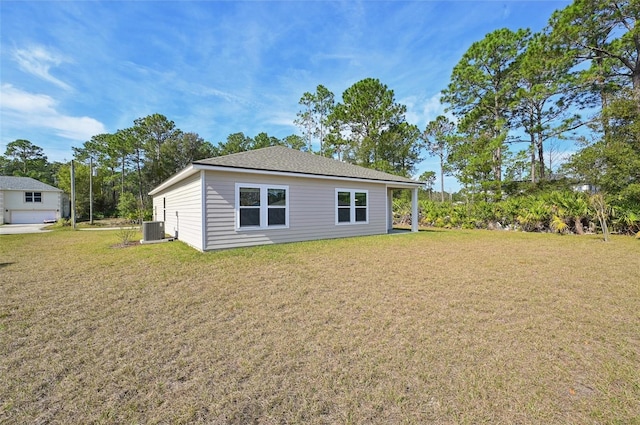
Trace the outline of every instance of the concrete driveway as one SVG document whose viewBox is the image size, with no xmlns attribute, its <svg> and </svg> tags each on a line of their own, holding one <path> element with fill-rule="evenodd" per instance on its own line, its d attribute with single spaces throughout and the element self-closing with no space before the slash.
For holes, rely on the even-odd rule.
<svg viewBox="0 0 640 425">
<path fill-rule="evenodd" d="M 50 232 L 50 230 L 44 230 L 44 227 L 49 226 L 46 224 L 7 224 L 0 226 L 0 235 L 17 234 L 35 233 L 39 233 Z"/>
</svg>

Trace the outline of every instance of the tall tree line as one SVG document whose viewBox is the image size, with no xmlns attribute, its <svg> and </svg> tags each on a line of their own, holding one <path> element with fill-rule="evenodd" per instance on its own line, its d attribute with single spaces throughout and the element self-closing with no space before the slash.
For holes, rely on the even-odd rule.
<svg viewBox="0 0 640 425">
<path fill-rule="evenodd" d="M 298 103 L 303 107 L 298 113 L 295 122 L 301 129 L 308 151 L 314 151 L 313 146 L 318 145 L 317 153 L 361 166 L 404 176 L 411 176 L 416 170 L 416 166 L 421 160 L 422 143 L 420 129 L 406 121 L 406 106 L 396 102 L 394 92 L 376 78 L 365 78 L 346 89 L 342 95 L 342 101 L 336 103 L 334 94 L 321 84 L 317 86 L 315 93 L 305 92 Z"/>
<path fill-rule="evenodd" d="M 57 171 L 62 164 L 57 162 L 50 163 L 42 148 L 25 139 L 18 139 L 8 144 L 4 155 L 0 155 L 0 175 L 30 177 L 48 184 L 55 185 Z"/>
<path fill-rule="evenodd" d="M 176 127 L 174 122 L 159 113 L 134 120 L 132 127 L 119 130 L 114 133 L 96 135 L 78 147 L 73 147 L 74 157 L 76 161 L 76 183 L 81 189 L 83 184 L 88 185 L 89 172 L 93 173 L 93 191 L 98 212 L 107 215 L 126 215 L 132 218 L 143 218 L 149 215 L 150 203 L 147 195 L 150 190 L 194 160 L 212 156 L 213 146 L 195 133 L 184 132 Z M 59 187 L 66 191 L 70 190 L 70 164 L 65 164 L 59 171 Z M 88 204 L 87 190 L 77 190 L 78 198 L 77 208 L 80 216 L 86 215 Z"/>
<path fill-rule="evenodd" d="M 513 187 L 513 180 L 529 180 L 534 189 L 555 178 L 551 173 L 558 171 L 575 182 L 586 183 L 640 206 L 640 32 L 636 25 L 640 4 L 637 0 L 611 1 L 575 0 L 571 5 L 554 13 L 544 31 L 497 29 L 472 45 L 452 70 L 450 83 L 441 95 L 450 115 L 438 117 L 421 130 L 406 120 L 407 107 L 396 101 L 394 91 L 375 78 L 365 78 L 345 90 L 339 99 L 323 85 L 303 94 L 299 102 L 301 108 L 294 122 L 303 133 L 279 139 L 263 132 L 251 138 L 242 133 L 233 133 L 215 146 L 193 133 L 183 132 L 164 116 L 156 114 L 134 120 L 133 127 L 95 136 L 73 151 L 80 167 L 93 162 L 97 197 L 104 212 L 116 212 L 122 200 L 142 211 L 149 210 L 147 192 L 194 160 L 276 145 L 281 145 L 404 176 L 414 175 L 423 151 L 439 159 L 441 182 L 446 174 L 455 176 L 462 184 L 468 199 L 499 200 Z M 23 139 L 10 143 L 0 165 L 3 174 L 31 175 L 64 188 L 68 165 L 48 163 L 42 150 Z M 551 166 L 554 143 L 564 139 L 578 140 L 580 149 L 558 170 Z"/>
<path fill-rule="evenodd" d="M 159 113 L 135 119 L 132 126 L 112 133 L 96 135 L 78 147 L 72 147 L 74 160 L 77 216 L 87 218 L 90 210 L 89 185 L 92 184 L 94 213 L 99 216 L 119 216 L 137 220 L 149 218 L 151 214 L 151 205 L 148 192 L 174 174 L 196 160 L 271 146 L 280 145 L 303 150 L 307 147 L 301 136 L 292 135 L 279 139 L 262 132 L 252 138 L 241 133 L 232 134 L 215 146 L 195 133 L 179 130 L 173 121 Z M 0 175 L 28 176 L 55 186 L 70 194 L 71 188 L 71 163 L 49 163 L 43 149 L 27 140 L 20 139 L 8 144 L 5 154 L 0 157 Z"/>
<path fill-rule="evenodd" d="M 469 194 L 481 194 L 486 199 L 500 199 L 503 195 L 503 187 L 511 178 L 528 179 L 535 185 L 549 179 L 552 169 L 547 163 L 554 140 L 569 139 L 581 142 L 581 147 L 561 168 L 561 173 L 577 182 L 586 183 L 610 193 L 620 194 L 640 203 L 640 68 L 640 31 L 636 24 L 640 11 L 640 3 L 636 0 L 617 1 L 575 0 L 571 5 L 554 13 L 543 31 L 532 35 L 529 29 L 512 30 L 504 28 L 492 32 L 473 44 L 453 69 L 450 83 L 441 98 L 451 115 L 439 117 L 427 126 L 424 135 L 430 154 L 442 157 L 441 170 L 457 177 Z M 445 135 L 439 129 L 446 122 L 455 129 Z M 528 157 L 529 167 L 523 167 Z"/>
<path fill-rule="evenodd" d="M 269 146 L 282 145 L 300 149 L 304 147 L 304 142 L 300 136 L 292 135 L 281 140 L 263 132 L 252 138 L 240 133 L 235 133 L 228 136 L 226 141 L 214 145 L 193 132 L 184 132 L 176 127 L 174 122 L 159 113 L 134 120 L 133 126 L 113 133 L 96 135 L 80 147 L 74 148 L 74 157 L 79 163 L 76 174 L 88 176 L 87 165 L 92 162 L 94 169 L 94 189 L 98 210 L 111 215 L 128 216 L 133 219 L 148 218 L 151 213 L 151 205 L 148 192 L 194 161 L 201 159 L 245 151 Z M 60 171 L 61 189 L 68 190 L 66 179 L 69 174 L 69 165 L 64 165 Z M 88 200 L 84 193 L 79 199 L 79 208 L 81 213 L 88 209 Z"/>
</svg>

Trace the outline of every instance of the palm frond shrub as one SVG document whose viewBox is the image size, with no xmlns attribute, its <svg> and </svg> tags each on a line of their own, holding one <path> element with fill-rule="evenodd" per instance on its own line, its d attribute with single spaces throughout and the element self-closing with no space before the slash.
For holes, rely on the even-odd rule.
<svg viewBox="0 0 640 425">
<path fill-rule="evenodd" d="M 550 228 L 553 232 L 561 234 L 566 234 L 569 230 L 569 226 L 565 220 L 561 216 L 557 215 L 554 214 L 550 222 Z"/>
<path fill-rule="evenodd" d="M 520 214 L 518 215 L 517 219 L 523 230 L 528 231 L 536 231 L 538 232 L 543 231 L 549 228 L 549 222 L 551 218 L 552 208 L 546 200 L 533 197 L 531 204 L 522 209 Z"/>
<path fill-rule="evenodd" d="M 585 234 L 583 221 L 591 219 L 594 215 L 589 203 L 588 197 L 584 192 L 566 191 L 562 192 L 551 192 L 548 197 L 549 201 L 559 218 L 563 220 L 569 226 L 568 231 L 571 230 L 578 234 Z"/>
<path fill-rule="evenodd" d="M 633 209 L 627 206 L 612 206 L 611 211 L 611 217 L 612 231 L 623 234 L 632 235 L 640 232 L 640 205 L 637 209 Z"/>
<path fill-rule="evenodd" d="M 411 203 L 409 200 L 401 198 L 393 198 L 393 220 L 394 224 L 405 225 L 411 223 L 411 216 L 412 208 Z"/>
</svg>

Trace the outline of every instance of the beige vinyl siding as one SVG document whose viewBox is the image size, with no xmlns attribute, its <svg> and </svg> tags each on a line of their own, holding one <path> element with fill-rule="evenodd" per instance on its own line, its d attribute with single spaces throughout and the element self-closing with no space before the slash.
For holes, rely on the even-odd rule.
<svg viewBox="0 0 640 425">
<path fill-rule="evenodd" d="M 367 183 L 315 178 L 274 176 L 246 173 L 207 171 L 205 175 L 205 196 L 206 222 L 205 250 L 320 239 L 380 234 L 386 233 L 386 188 L 384 184 Z M 252 230 L 236 229 L 235 222 L 235 183 L 288 186 L 289 208 L 289 228 Z M 336 225 L 335 188 L 343 188 L 368 190 L 369 224 Z"/>
<path fill-rule="evenodd" d="M 196 174 L 160 192 L 153 195 L 153 206 L 154 220 L 163 221 L 163 209 L 166 209 L 165 232 L 174 237 L 177 231 L 178 239 L 197 249 L 202 250 L 202 198 L 201 173 Z"/>
<path fill-rule="evenodd" d="M 4 191 L 0 190 L 0 225 L 5 223 L 5 214 L 6 214 L 4 206 Z"/>
</svg>

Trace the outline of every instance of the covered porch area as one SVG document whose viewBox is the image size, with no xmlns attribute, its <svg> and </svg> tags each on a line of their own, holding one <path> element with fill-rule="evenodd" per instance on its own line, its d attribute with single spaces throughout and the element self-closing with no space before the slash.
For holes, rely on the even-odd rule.
<svg viewBox="0 0 640 425">
<path fill-rule="evenodd" d="M 394 192 L 401 191 L 406 191 L 410 193 L 411 202 L 410 219 L 411 229 L 410 227 L 410 232 L 418 232 L 419 228 L 419 215 L 418 198 L 419 188 L 422 186 L 418 183 L 414 184 L 405 184 L 400 183 L 392 185 L 387 185 L 387 233 L 404 233 L 408 230 L 394 229 Z"/>
</svg>

